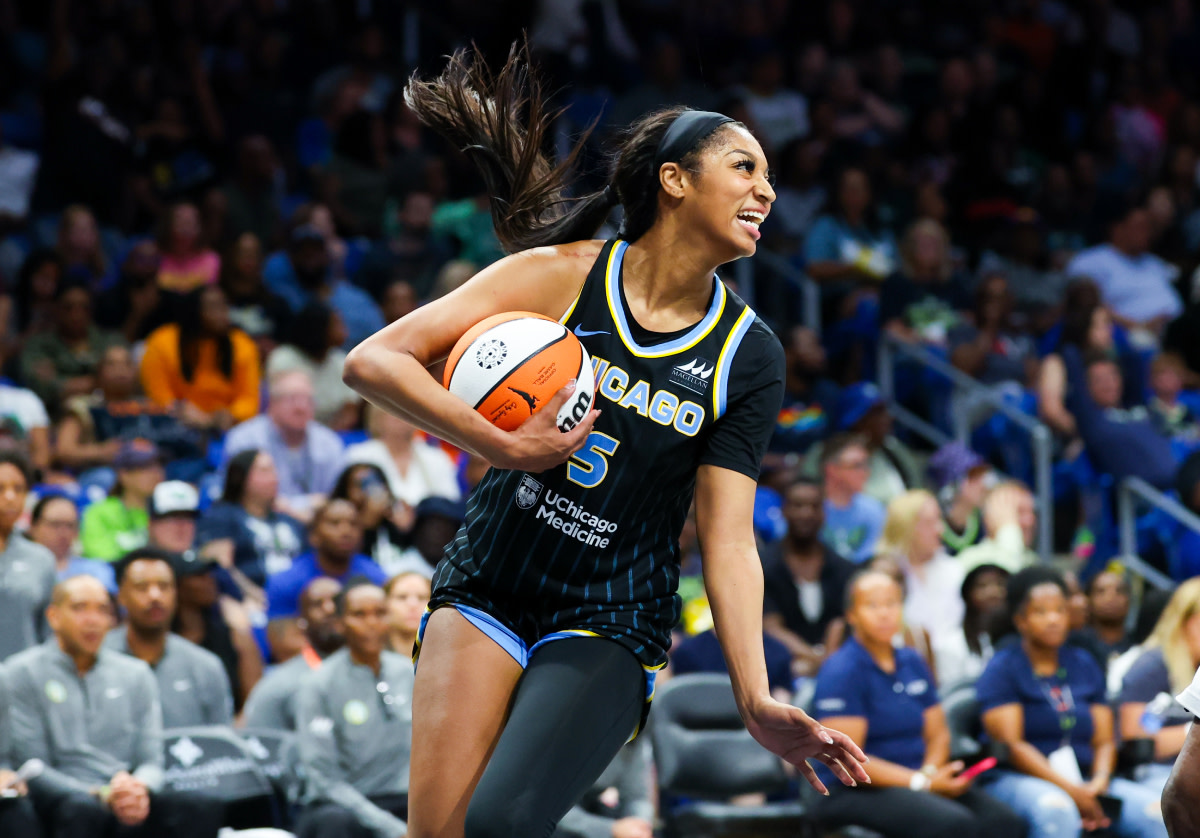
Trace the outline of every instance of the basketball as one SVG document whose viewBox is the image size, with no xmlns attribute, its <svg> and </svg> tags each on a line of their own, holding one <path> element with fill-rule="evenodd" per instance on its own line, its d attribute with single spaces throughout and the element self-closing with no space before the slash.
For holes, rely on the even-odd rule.
<svg viewBox="0 0 1200 838">
<path fill-rule="evenodd" d="M 595 387 L 591 359 L 577 337 L 555 320 L 532 312 L 508 312 L 491 316 L 472 327 L 458 340 L 446 362 L 443 383 L 449 391 L 465 401 L 493 424 L 506 431 L 514 430 L 550 401 L 572 378 L 577 382 L 575 391 L 558 413 L 556 424 L 561 431 L 567 432 L 586 416 L 592 405 Z"/>
</svg>

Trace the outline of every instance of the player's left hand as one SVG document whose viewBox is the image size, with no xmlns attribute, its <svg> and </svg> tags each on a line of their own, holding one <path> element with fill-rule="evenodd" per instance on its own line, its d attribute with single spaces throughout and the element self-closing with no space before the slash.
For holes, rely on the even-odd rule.
<svg viewBox="0 0 1200 838">
<path fill-rule="evenodd" d="M 796 767 L 815 790 L 827 795 L 828 791 L 806 760 L 814 758 L 826 764 L 843 784 L 854 787 L 859 782 L 871 783 L 870 778 L 863 765 L 868 759 L 861 749 L 844 733 L 826 728 L 796 707 L 770 699 L 764 699 L 746 719 L 747 728 L 753 737 L 764 747 Z"/>
</svg>

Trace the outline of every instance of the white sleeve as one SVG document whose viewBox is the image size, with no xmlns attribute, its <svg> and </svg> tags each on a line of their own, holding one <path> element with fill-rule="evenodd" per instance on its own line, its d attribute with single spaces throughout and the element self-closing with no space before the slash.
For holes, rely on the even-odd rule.
<svg viewBox="0 0 1200 838">
<path fill-rule="evenodd" d="M 1200 671 L 1198 671 L 1191 685 L 1177 696 L 1177 701 L 1194 716 L 1200 717 Z"/>
<path fill-rule="evenodd" d="M 18 412 L 21 422 L 28 428 L 45 428 L 49 426 L 49 420 L 44 404 L 36 394 L 29 390 L 23 390 L 22 395 L 22 403 Z"/>
</svg>

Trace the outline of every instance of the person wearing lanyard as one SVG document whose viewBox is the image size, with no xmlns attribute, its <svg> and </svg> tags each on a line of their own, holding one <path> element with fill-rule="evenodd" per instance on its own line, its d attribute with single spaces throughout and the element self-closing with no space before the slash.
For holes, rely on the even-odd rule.
<svg viewBox="0 0 1200 838">
<path fill-rule="evenodd" d="M 866 767 L 872 782 L 851 789 L 830 784 L 830 796 L 816 802 L 813 813 L 823 828 L 862 826 L 889 838 L 1023 838 L 1026 826 L 1016 813 L 987 794 L 963 772 L 964 763 L 950 760 L 951 736 L 929 667 L 913 648 L 895 648 L 892 641 L 901 628 L 904 596 L 899 582 L 884 572 L 869 570 L 858 573 L 847 586 L 845 613 L 853 636 L 825 661 L 818 674 L 814 701 L 816 718 L 829 728 L 839 730 L 861 743 L 870 760 Z"/>
<path fill-rule="evenodd" d="M 1009 581 L 1006 599 L 1020 641 L 1001 646 L 982 673 L 976 685 L 986 735 L 1010 748 L 1011 770 L 995 770 L 984 776 L 988 792 L 1023 815 L 1030 824 L 1030 838 L 1062 838 L 1109 826 L 1121 838 L 1166 838 L 1167 834 L 1156 793 L 1137 783 L 1112 776 L 1116 759 L 1112 711 L 1105 702 L 1105 680 L 1102 670 L 1086 651 L 1066 644 L 1069 625 L 1066 585 L 1060 574 L 1042 565 L 1018 571 Z"/>
<path fill-rule="evenodd" d="M 1162 796 L 1161 803 L 1169 834 L 1174 838 L 1200 838 L 1200 808 L 1195 804 L 1200 797 L 1200 728 L 1195 727 L 1194 718 L 1186 736 L 1184 744 Z M 1194 717 L 1200 716 L 1200 671 L 1198 671 L 1192 683 L 1177 697 L 1177 701 Z"/>
</svg>

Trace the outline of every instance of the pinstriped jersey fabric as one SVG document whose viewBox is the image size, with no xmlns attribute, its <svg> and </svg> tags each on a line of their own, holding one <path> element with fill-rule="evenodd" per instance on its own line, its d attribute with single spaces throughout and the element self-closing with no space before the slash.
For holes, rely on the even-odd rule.
<svg viewBox="0 0 1200 838">
<path fill-rule="evenodd" d="M 648 667 L 661 666 L 681 607 L 676 592 L 679 570 L 678 539 L 692 499 L 698 465 L 708 461 L 713 433 L 738 392 L 730 373 L 736 354 L 753 327 L 759 331 L 754 347 L 780 348 L 746 304 L 715 279 L 709 309 L 699 324 L 648 345 L 639 344 L 621 292 L 620 277 L 626 242 L 608 241 L 562 323 L 578 335 L 592 357 L 597 381 L 596 405 L 603 411 L 583 449 L 563 466 L 538 474 L 491 469 L 467 501 L 467 518 L 436 571 L 431 608 L 453 601 L 477 607 L 509 625 L 528 645 L 557 630 L 584 629 L 622 642 Z M 767 435 L 779 403 L 777 397 L 763 424 Z"/>
</svg>

